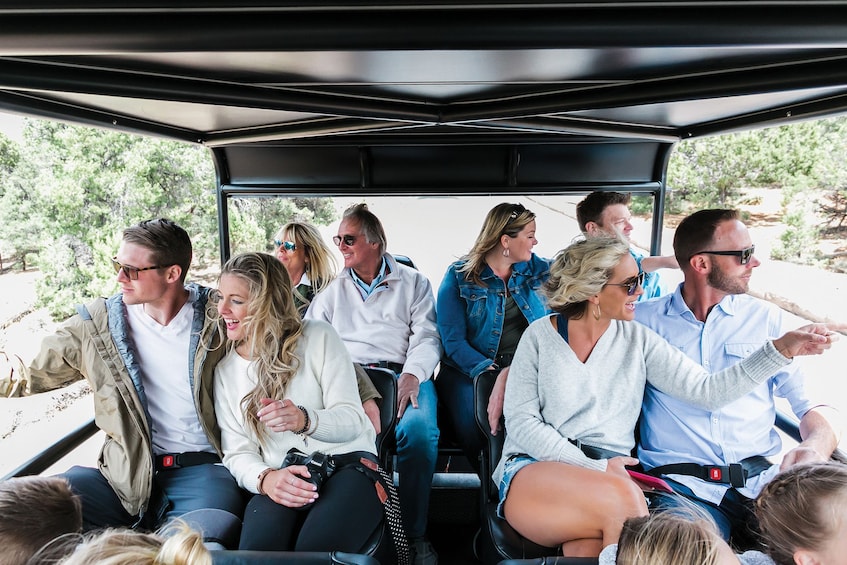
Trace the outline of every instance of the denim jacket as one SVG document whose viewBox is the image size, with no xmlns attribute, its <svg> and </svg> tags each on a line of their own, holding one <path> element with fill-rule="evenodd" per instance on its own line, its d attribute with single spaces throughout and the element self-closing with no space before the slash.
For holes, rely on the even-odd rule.
<svg viewBox="0 0 847 565">
<path fill-rule="evenodd" d="M 457 261 L 450 265 L 439 288 L 436 306 L 438 327 L 445 353 L 444 361 L 474 378 L 494 363 L 504 322 L 506 297 L 504 282 L 486 265 L 480 276 L 485 285 L 481 286 L 466 278 L 464 273 L 458 271 L 466 261 Z M 546 300 L 538 291 L 549 275 L 549 261 L 533 254 L 529 261 L 515 264 L 508 285 L 509 291 L 529 323 L 550 313 Z"/>
</svg>

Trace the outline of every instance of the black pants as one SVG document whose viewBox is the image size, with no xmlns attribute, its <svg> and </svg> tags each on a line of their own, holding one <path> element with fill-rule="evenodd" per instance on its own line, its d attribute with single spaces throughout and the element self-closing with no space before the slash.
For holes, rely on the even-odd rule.
<svg viewBox="0 0 847 565">
<path fill-rule="evenodd" d="M 323 485 L 315 503 L 306 510 L 291 508 L 276 503 L 265 495 L 254 495 L 248 503 L 245 513 L 239 549 L 271 551 L 340 551 L 360 554 L 368 540 L 377 529 L 382 527 L 384 512 L 382 505 L 377 497 L 374 482 L 364 474 L 351 467 L 345 467 L 335 472 Z"/>
</svg>

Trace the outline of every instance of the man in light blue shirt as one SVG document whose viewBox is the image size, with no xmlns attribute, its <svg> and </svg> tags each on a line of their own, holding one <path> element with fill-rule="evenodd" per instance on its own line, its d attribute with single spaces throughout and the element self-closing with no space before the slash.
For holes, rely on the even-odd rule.
<svg viewBox="0 0 847 565">
<path fill-rule="evenodd" d="M 804 376 L 796 360 L 744 397 L 712 412 L 676 400 L 647 385 L 642 411 L 638 452 L 640 463 L 652 473 L 669 478 L 675 489 L 711 512 L 726 539 L 742 550 L 755 546 L 755 522 L 750 505 L 763 486 L 781 469 L 801 462 L 826 461 L 837 447 L 837 434 L 824 415 L 832 409 L 811 402 L 804 392 Z M 650 327 L 712 373 L 738 363 L 766 341 L 783 334 L 781 310 L 746 294 L 752 270 L 759 265 L 748 231 L 734 210 L 701 210 L 682 220 L 674 236 L 674 251 L 685 278 L 674 293 L 636 306 L 636 320 Z M 775 396 L 786 398 L 800 421 L 801 443 L 778 461 L 782 443 L 775 428 Z"/>
</svg>

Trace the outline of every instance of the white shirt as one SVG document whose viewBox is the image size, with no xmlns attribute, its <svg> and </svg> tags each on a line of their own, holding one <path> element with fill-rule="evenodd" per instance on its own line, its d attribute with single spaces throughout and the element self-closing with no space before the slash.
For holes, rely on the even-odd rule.
<svg viewBox="0 0 847 565">
<path fill-rule="evenodd" d="M 192 294 L 177 314 L 165 327 L 145 313 L 143 304 L 126 305 L 130 333 L 142 378 L 143 387 L 146 398 L 152 433 L 153 450 L 155 454 L 204 451 L 215 452 L 208 440 L 199 420 L 191 387 L 189 370 L 190 340 L 196 294 Z"/>
</svg>

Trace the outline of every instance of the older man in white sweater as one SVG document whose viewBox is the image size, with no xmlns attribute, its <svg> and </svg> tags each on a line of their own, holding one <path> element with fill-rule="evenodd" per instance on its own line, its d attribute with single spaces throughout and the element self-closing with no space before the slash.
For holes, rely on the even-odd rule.
<svg viewBox="0 0 847 565">
<path fill-rule="evenodd" d="M 313 299 L 305 318 L 324 320 L 332 324 L 343 340 L 354 362 L 367 366 L 378 366 L 390 369 L 398 376 L 397 468 L 399 475 L 399 493 L 404 523 L 411 543 L 416 565 L 437 563 L 437 555 L 425 536 L 431 483 L 437 456 L 439 433 L 437 425 L 437 398 L 431 377 L 439 361 L 442 349 L 436 324 L 434 295 L 428 279 L 417 270 L 398 264 L 386 250 L 386 238 L 380 221 L 363 203 L 346 210 L 334 241 L 342 253 L 345 268 L 329 286 Z"/>
</svg>

